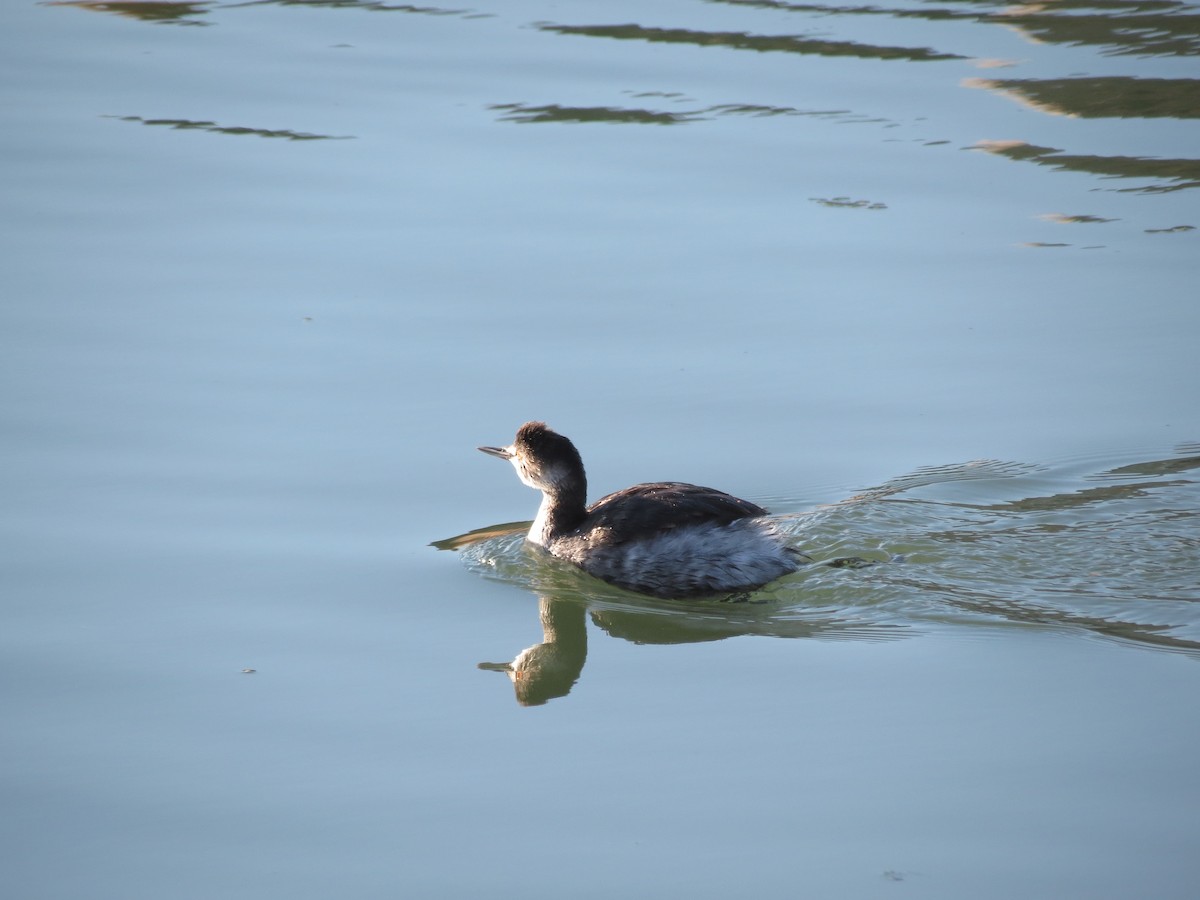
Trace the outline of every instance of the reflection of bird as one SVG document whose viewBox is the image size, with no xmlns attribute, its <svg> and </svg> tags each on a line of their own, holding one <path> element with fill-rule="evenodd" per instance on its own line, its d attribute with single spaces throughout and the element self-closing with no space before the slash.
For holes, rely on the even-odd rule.
<svg viewBox="0 0 1200 900">
<path fill-rule="evenodd" d="M 786 544 L 761 507 L 710 488 L 675 482 L 641 484 L 606 496 L 590 507 L 586 507 L 586 476 L 581 457 L 571 441 L 536 421 L 520 427 L 512 446 L 478 448 L 483 452 L 511 461 L 524 484 L 542 491 L 542 502 L 526 539 L 595 576 L 624 588 L 661 597 L 682 597 L 756 588 L 797 569 L 801 555 Z"/>
<path fill-rule="evenodd" d="M 539 610 L 543 633 L 543 642 L 521 652 L 512 663 L 479 663 L 479 669 L 504 672 L 512 680 L 518 702 L 525 706 L 541 705 L 549 700 L 567 695 L 581 674 L 586 659 L 587 645 L 585 617 L 583 607 L 569 602 L 542 597 Z"/>
</svg>

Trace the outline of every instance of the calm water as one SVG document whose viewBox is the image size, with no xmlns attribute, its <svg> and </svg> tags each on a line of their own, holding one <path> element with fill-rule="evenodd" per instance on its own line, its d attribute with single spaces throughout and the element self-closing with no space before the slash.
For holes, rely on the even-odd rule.
<svg viewBox="0 0 1200 900">
<path fill-rule="evenodd" d="M 0 8 L 0 232 L 2 703 L 0 893 L 21 898 L 523 896 L 874 897 L 1194 897 L 1200 834 L 1200 403 L 1200 154 L 1200 7 L 1181 3 L 898 2 L 879 6 L 752 2 L 515 2 L 453 7 L 366 2 L 15 2 Z M 811 567 L 740 603 L 662 603 L 624 594 L 531 555 L 498 525 L 532 517 L 537 497 L 475 446 L 502 443 L 528 418 L 544 418 L 580 444 L 596 495 L 642 480 L 708 483 L 768 505 L 815 560 L 862 556 L 866 568 Z M 452 552 L 431 545 L 483 529 Z"/>
</svg>

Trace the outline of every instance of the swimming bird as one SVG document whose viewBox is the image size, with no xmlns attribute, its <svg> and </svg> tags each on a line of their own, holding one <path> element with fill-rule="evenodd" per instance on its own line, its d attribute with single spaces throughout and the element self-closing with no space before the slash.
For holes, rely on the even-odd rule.
<svg viewBox="0 0 1200 900">
<path fill-rule="evenodd" d="M 659 482 L 636 485 L 608 495 L 590 506 L 586 505 L 587 479 L 581 456 L 572 442 L 540 422 L 531 420 L 520 427 L 511 446 L 482 446 L 479 451 L 511 462 L 523 483 L 542 492 L 541 504 L 526 538 L 529 542 L 603 580 L 629 590 L 668 599 L 745 591 L 762 586 L 797 569 L 804 556 L 787 544 L 762 507 L 711 488 L 677 482 Z"/>
</svg>

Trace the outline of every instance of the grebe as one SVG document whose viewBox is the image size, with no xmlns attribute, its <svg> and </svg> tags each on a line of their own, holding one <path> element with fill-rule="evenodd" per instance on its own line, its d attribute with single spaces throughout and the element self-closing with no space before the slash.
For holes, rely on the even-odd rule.
<svg viewBox="0 0 1200 900">
<path fill-rule="evenodd" d="M 519 428 L 512 446 L 477 448 L 482 452 L 511 461 L 522 483 L 542 491 L 542 501 L 526 540 L 602 579 L 626 589 L 665 598 L 674 598 L 750 590 L 798 569 L 802 554 L 787 546 L 762 507 L 710 488 L 675 482 L 640 484 L 606 496 L 588 508 L 586 504 L 587 481 L 582 459 L 572 442 L 540 422 L 527 422 Z"/>
</svg>

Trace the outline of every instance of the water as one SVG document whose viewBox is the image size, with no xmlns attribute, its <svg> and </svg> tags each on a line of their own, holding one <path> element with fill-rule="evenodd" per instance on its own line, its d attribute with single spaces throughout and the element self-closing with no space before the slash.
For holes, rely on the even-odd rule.
<svg viewBox="0 0 1200 900">
<path fill-rule="evenodd" d="M 543 607 L 564 604 L 596 609 L 604 621 L 618 615 L 640 642 L 679 642 L 742 635 L 891 638 L 926 632 L 940 626 L 1042 626 L 1194 654 L 1200 651 L 1200 612 L 1195 574 L 1200 570 L 1200 488 L 1191 473 L 1200 466 L 1195 444 L 1188 455 L 1133 462 L 1095 473 L 1082 470 L 1095 459 L 1035 467 L 986 461 L 927 469 L 808 512 L 788 513 L 785 498 L 773 501 L 784 533 L 812 558 L 812 564 L 759 592 L 691 602 L 651 600 L 608 587 L 523 545 L 523 530 L 509 525 L 501 535 L 468 535 L 439 544 L 445 549 L 461 549 L 469 566 L 480 575 L 523 587 L 543 597 Z"/>
<path fill-rule="evenodd" d="M 697 897 L 827 895 L 1192 897 L 1197 842 L 1198 410 L 1197 7 L 1186 5 L 897 2 L 879 6 L 667 1 L 650 4 L 525 2 L 448 7 L 365 2 L 9 3 L 0 11 L 2 447 L 3 895 L 40 898 L 477 896 L 484 892 L 592 896 L 671 890 Z M 502 443 L 528 418 L 543 418 L 581 446 L 595 496 L 643 480 L 707 483 L 769 506 L 817 561 L 859 555 L 875 566 L 813 566 L 740 603 L 664 603 L 621 593 L 527 553 L 510 533 L 439 551 L 432 542 L 532 516 L 537 497 L 474 447 Z"/>
</svg>

